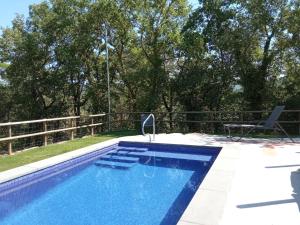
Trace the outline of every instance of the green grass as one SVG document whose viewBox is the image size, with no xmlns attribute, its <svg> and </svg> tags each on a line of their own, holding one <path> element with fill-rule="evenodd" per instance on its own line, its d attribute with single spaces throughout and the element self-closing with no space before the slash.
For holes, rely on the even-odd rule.
<svg viewBox="0 0 300 225">
<path fill-rule="evenodd" d="M 3 63 L 0 62 L 0 68 L 3 68 L 5 69 L 9 66 L 7 64 Z"/>
<path fill-rule="evenodd" d="M 108 133 L 104 133 L 94 136 L 90 136 L 78 139 L 74 139 L 74 140 L 56 144 L 52 144 L 44 147 L 39 147 L 31 149 L 26 151 L 20 152 L 10 156 L 6 155 L 0 157 L 0 172 L 30 163 L 34 162 L 54 156 L 71 151 L 91 145 L 115 138 L 124 136 L 135 135 L 137 134 L 137 131 L 128 130 L 126 131 L 117 131 Z"/>
</svg>

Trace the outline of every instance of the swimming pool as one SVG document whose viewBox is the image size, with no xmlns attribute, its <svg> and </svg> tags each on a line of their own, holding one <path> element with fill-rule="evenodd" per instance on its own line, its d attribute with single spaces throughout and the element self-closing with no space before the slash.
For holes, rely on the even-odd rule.
<svg viewBox="0 0 300 225">
<path fill-rule="evenodd" d="M 121 142 L 116 144 L 65 162 L 26 176 L 4 183 L 0 185 L 0 224 L 19 225 L 24 224 L 55 225 L 59 224 L 68 225 L 121 225 L 126 224 L 135 225 L 176 224 L 182 214 L 192 198 L 195 192 L 219 153 L 221 148 L 179 145 Z"/>
</svg>

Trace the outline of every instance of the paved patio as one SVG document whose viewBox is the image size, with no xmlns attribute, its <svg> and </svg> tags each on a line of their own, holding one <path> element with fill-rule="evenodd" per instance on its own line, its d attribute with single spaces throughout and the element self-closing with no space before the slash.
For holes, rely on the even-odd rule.
<svg viewBox="0 0 300 225">
<path fill-rule="evenodd" d="M 300 225 L 300 144 L 292 143 L 287 139 L 283 141 L 276 139 L 260 139 L 248 138 L 237 142 L 233 142 L 222 136 L 218 136 L 199 134 L 161 134 L 156 136 L 156 142 L 165 142 L 198 145 L 221 146 L 224 148 L 200 187 L 201 191 L 197 193 L 191 203 L 195 206 L 193 210 L 187 209 L 179 223 L 181 225 L 247 225 Z M 129 139 L 131 140 L 136 139 L 136 141 L 146 140 L 145 137 L 136 136 Z M 300 139 L 296 139 L 296 142 L 300 143 Z"/>
</svg>

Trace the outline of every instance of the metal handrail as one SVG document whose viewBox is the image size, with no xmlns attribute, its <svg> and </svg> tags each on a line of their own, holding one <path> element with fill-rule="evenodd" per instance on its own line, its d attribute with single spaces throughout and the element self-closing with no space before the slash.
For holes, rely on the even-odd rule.
<svg viewBox="0 0 300 225">
<path fill-rule="evenodd" d="M 155 139 L 155 118 L 154 114 L 149 114 L 149 115 L 143 122 L 142 129 L 142 133 L 144 137 L 146 135 L 144 129 L 145 126 L 147 121 L 152 117 L 153 119 L 153 124 L 152 122 L 153 130 L 153 142 Z M 149 137 L 151 143 L 151 136 L 149 133 Z"/>
</svg>

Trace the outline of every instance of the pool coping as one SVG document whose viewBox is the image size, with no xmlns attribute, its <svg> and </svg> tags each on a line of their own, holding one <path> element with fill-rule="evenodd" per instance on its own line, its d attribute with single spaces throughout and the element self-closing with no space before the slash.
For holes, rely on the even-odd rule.
<svg viewBox="0 0 300 225">
<path fill-rule="evenodd" d="M 223 214 L 228 193 L 229 193 L 234 174 L 236 163 L 239 157 L 239 149 L 234 147 L 233 145 L 223 145 L 218 144 L 212 145 L 202 145 L 191 143 L 182 142 L 176 144 L 204 146 L 218 147 L 222 148 L 218 156 L 207 174 L 177 224 L 180 225 L 215 225 L 219 224 Z M 66 161 L 73 159 L 109 146 L 117 144 L 122 141 L 128 141 L 145 142 L 145 139 L 140 139 L 127 137 L 125 138 L 117 138 L 66 153 L 62 154 L 22 166 L 9 170 L 0 173 L 0 184 L 4 183 L 9 181 L 44 169 Z M 171 143 L 167 141 L 156 141 L 153 143 L 164 144 Z"/>
<path fill-rule="evenodd" d="M 181 217 L 177 225 L 218 225 L 221 221 L 227 200 L 228 195 L 231 189 L 232 182 L 234 177 L 236 168 L 239 158 L 240 153 L 240 149 L 232 145 L 224 145 L 221 151 L 199 187 L 188 206 Z"/>
</svg>

